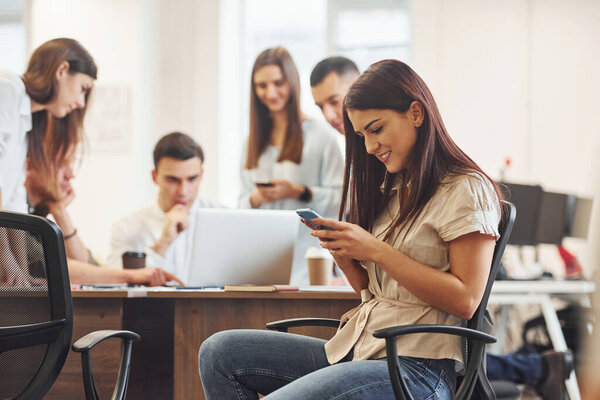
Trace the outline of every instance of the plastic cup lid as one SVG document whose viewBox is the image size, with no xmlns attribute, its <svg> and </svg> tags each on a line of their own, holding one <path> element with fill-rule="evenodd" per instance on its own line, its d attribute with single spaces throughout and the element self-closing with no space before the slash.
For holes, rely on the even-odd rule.
<svg viewBox="0 0 600 400">
<path fill-rule="evenodd" d="M 329 251 L 323 248 L 317 247 L 311 247 L 307 249 L 306 254 L 306 258 L 332 258 L 332 257 Z"/>
</svg>

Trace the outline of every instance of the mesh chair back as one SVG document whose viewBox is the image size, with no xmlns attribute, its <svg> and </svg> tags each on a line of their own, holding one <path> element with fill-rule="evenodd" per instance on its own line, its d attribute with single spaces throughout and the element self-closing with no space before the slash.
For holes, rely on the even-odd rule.
<svg viewBox="0 0 600 400">
<path fill-rule="evenodd" d="M 18 213 L 0 212 L 0 399 L 25 399 L 42 398 L 49 389 L 62 369 L 71 342 L 72 326 L 72 307 L 69 280 L 62 234 L 57 226 L 44 218 Z"/>
<path fill-rule="evenodd" d="M 476 330 L 488 333 L 491 329 L 491 318 L 487 310 L 487 306 L 492 286 L 499 271 L 502 257 L 505 248 L 509 240 L 516 217 L 516 207 L 510 202 L 502 201 L 502 217 L 499 229 L 500 237 L 497 241 L 494 250 L 492 263 L 485 290 L 480 303 L 472 318 L 467 323 L 467 327 Z M 461 387 L 455 398 L 471 398 L 471 393 L 475 390 L 475 394 L 474 398 L 484 398 L 488 397 L 486 393 L 490 393 L 489 384 L 485 375 L 480 367 L 483 362 L 485 353 L 485 344 L 482 342 L 474 342 L 467 339 L 465 345 L 465 353 L 467 364 L 465 374 L 462 380 L 468 384 Z"/>
<path fill-rule="evenodd" d="M 494 282 L 500 268 L 502 256 L 505 248 L 508 242 L 515 222 L 516 214 L 516 208 L 511 202 L 502 201 L 502 219 L 499 228 L 500 237 L 496 243 L 493 256 L 490 272 L 482 299 L 475 313 L 468 323 L 468 327 L 475 329 L 482 330 L 489 297 Z"/>
</svg>

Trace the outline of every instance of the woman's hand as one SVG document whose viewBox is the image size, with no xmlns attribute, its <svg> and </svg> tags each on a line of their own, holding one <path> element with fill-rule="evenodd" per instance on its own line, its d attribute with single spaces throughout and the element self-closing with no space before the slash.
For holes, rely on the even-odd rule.
<svg viewBox="0 0 600 400">
<path fill-rule="evenodd" d="M 46 204 L 48 207 L 50 213 L 54 216 L 58 215 L 57 214 L 65 212 L 69 204 L 71 204 L 75 197 L 74 189 L 71 187 L 65 192 L 64 192 L 61 198 L 55 201 L 47 201 Z"/>
<path fill-rule="evenodd" d="M 335 250 L 330 250 L 331 253 L 336 263 L 341 270 L 345 273 L 347 273 L 347 269 L 354 269 L 356 265 L 353 263 L 353 259 L 350 257 L 345 257 L 340 254 L 335 252 Z M 306 226 L 313 231 L 317 231 L 321 229 L 321 225 L 310 225 L 312 224 L 301 217 L 301 222 Z M 312 235 L 319 238 L 322 243 L 325 242 L 332 241 L 326 238 L 317 236 L 311 232 Z M 316 221 L 319 219 L 314 219 L 310 221 Z"/>
<path fill-rule="evenodd" d="M 360 228 L 356 225 L 329 219 L 316 218 L 311 220 L 311 222 L 317 224 L 317 229 L 304 219 L 301 220 L 306 226 L 312 230 L 311 234 L 316 237 L 321 241 L 321 246 L 329 250 L 338 266 L 344 273 L 348 281 L 355 291 L 359 293 L 364 289 L 368 287 L 368 275 L 366 271 L 360 264 L 357 258 L 351 255 L 347 255 L 336 249 L 339 244 L 332 246 L 336 241 L 330 237 L 330 233 L 340 234 L 344 226 L 348 226 L 349 229 Z M 329 226 L 340 231 L 321 230 L 321 226 Z M 373 239 L 377 240 L 366 231 L 361 230 Z"/>
<path fill-rule="evenodd" d="M 363 234 L 371 240 L 378 241 L 371 235 L 356 225 L 331 219 L 315 218 L 310 222 L 317 224 L 317 229 L 313 228 L 312 235 L 318 238 L 321 242 L 321 246 L 329 250 L 338 266 L 344 273 L 348 281 L 355 291 L 358 293 L 367 288 L 369 280 L 367 272 L 360 264 L 359 260 L 370 259 L 368 252 L 364 254 L 364 249 L 356 251 L 349 251 L 352 246 L 353 239 L 349 241 L 349 238 L 357 238 L 361 240 L 353 231 L 358 231 Z M 328 226 L 336 229 L 335 231 L 320 229 L 324 226 Z M 310 227 L 307 222 L 303 220 L 306 225 Z"/>
<path fill-rule="evenodd" d="M 262 187 L 264 186 L 257 186 L 253 195 L 256 199 L 261 201 L 261 203 L 266 203 L 286 199 L 297 199 L 304 192 L 304 186 L 292 183 L 284 179 L 271 179 L 272 186 Z M 254 194 L 258 192 L 258 194 Z"/>
<path fill-rule="evenodd" d="M 365 261 L 371 261 L 378 263 L 388 251 L 393 249 L 390 245 L 376 238 L 370 233 L 359 226 L 355 224 L 329 219 L 321 218 L 317 218 L 310 221 L 320 226 L 327 226 L 335 229 L 335 231 L 320 229 L 314 230 L 311 234 L 321 240 L 321 246 L 329 250 L 336 257 Z"/>
<path fill-rule="evenodd" d="M 185 285 L 178 277 L 171 273 L 160 268 L 142 268 L 138 269 L 131 269 L 123 270 L 127 275 L 127 283 L 136 284 L 141 284 L 149 286 L 159 286 L 171 281 L 176 281 L 181 285 Z"/>
<path fill-rule="evenodd" d="M 335 262 L 340 269 L 346 273 L 345 268 L 354 268 L 353 262 L 351 257 L 345 257 L 340 254 L 335 252 L 335 250 L 329 250 Z M 312 231 L 311 234 L 319 239 L 321 243 L 331 241 L 328 239 L 319 237 L 312 232 L 320 230 L 322 226 L 316 225 L 311 225 L 308 221 L 303 218 L 300 218 L 303 224 Z M 317 221 L 317 218 L 310 220 L 313 221 Z"/>
<path fill-rule="evenodd" d="M 333 251 L 332 255 L 336 264 L 344 274 L 349 275 L 354 271 L 362 268 L 357 260 L 355 260 L 349 257 L 345 257 L 340 255 Z"/>
</svg>

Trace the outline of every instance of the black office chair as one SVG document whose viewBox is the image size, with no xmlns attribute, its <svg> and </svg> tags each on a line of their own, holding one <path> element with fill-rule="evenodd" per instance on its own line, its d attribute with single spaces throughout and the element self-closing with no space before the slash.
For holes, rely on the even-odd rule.
<svg viewBox="0 0 600 400">
<path fill-rule="evenodd" d="M 59 228 L 47 219 L 31 215 L 0 211 L 0 399 L 41 399 L 49 390 L 61 371 L 71 343 L 73 323 L 72 302 L 63 236 Z M 127 331 L 98 331 L 86 335 L 73 345 L 73 350 L 82 353 L 83 375 L 86 399 L 93 400 L 98 399 L 91 368 L 90 351 L 98 342 L 117 336 L 123 340 L 121 364 L 116 386 L 111 399 L 125 399 L 129 372 L 132 342 L 140 339 L 138 334 Z"/>
<path fill-rule="evenodd" d="M 500 267 L 500 262 L 514 223 L 516 215 L 516 209 L 514 205 L 508 202 L 503 202 L 503 218 L 499 230 L 501 237 L 496 243 L 490 273 L 480 305 L 465 327 L 426 324 L 397 326 L 375 331 L 373 336 L 386 340 L 386 348 L 388 368 L 395 397 L 400 400 L 413 399 L 407 389 L 403 378 L 400 372 L 401 367 L 398 361 L 396 345 L 396 336 L 415 333 L 444 333 L 463 337 L 465 341 L 465 374 L 461 377 L 454 399 L 496 399 L 495 393 L 486 376 L 484 367 L 485 355 L 485 345 L 497 341 L 494 337 L 489 334 L 492 325 L 491 318 L 487 310 L 487 303 L 495 277 Z M 288 328 L 304 326 L 327 326 L 335 328 L 339 326 L 340 321 L 335 319 L 319 318 L 298 318 L 267 323 L 267 328 L 280 331 L 287 332 Z M 518 399 L 519 393 L 514 391 L 515 386 L 510 386 L 510 390 L 504 387 L 507 383 L 502 383 L 502 390 L 507 389 L 502 399 Z"/>
</svg>

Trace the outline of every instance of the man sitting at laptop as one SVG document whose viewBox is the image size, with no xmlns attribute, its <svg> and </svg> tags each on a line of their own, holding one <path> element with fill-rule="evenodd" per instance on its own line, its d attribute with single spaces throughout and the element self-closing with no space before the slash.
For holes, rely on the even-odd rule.
<svg viewBox="0 0 600 400">
<path fill-rule="evenodd" d="M 122 268 L 122 253 L 129 251 L 141 251 L 146 253 L 146 267 L 161 267 L 185 280 L 188 275 L 194 227 L 195 213 L 199 208 L 212 208 L 217 206 L 209 201 L 196 198 L 203 171 L 204 154 L 202 148 L 189 136 L 179 132 L 173 132 L 162 137 L 157 143 L 153 151 L 154 167 L 151 177 L 159 189 L 158 198 L 147 205 L 117 220 L 112 227 L 110 239 L 110 254 L 107 261 L 110 266 Z"/>
</svg>

